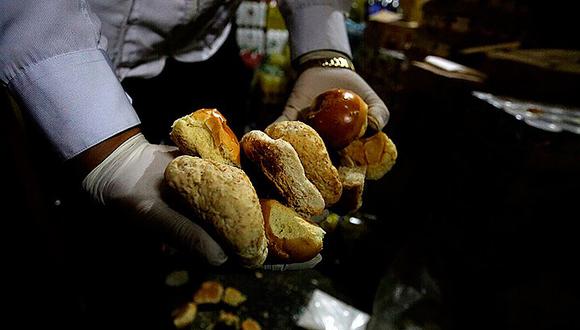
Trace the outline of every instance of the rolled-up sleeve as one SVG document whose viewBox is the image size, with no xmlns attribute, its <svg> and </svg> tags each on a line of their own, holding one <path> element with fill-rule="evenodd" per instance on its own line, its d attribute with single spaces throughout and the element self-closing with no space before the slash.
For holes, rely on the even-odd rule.
<svg viewBox="0 0 580 330">
<path fill-rule="evenodd" d="M 341 52 L 347 55 L 351 56 L 351 51 L 346 30 L 345 21 L 345 13 L 349 11 L 352 1 L 348 0 L 279 0 L 281 12 L 283 13 L 290 35 L 290 41 L 292 52 L 292 58 L 294 59 L 306 53 L 317 50 L 332 50 Z"/>
<path fill-rule="evenodd" d="M 0 79 L 41 129 L 64 160 L 69 159 L 100 142 L 126 129 L 139 124 L 139 120 L 111 67 L 105 52 L 106 40 L 100 35 L 100 21 L 91 11 L 86 1 L 72 0 L 51 0 L 45 1 L 20 0 L 16 1 L 0 1 Z"/>
</svg>

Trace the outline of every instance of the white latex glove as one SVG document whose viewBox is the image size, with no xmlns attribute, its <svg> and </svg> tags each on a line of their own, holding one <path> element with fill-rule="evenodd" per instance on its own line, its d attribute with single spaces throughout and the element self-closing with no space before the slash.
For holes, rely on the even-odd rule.
<svg viewBox="0 0 580 330">
<path fill-rule="evenodd" d="M 126 141 L 121 145 L 99 165 L 89 173 L 82 183 L 83 188 L 99 203 L 106 206 L 114 206 L 126 211 L 133 216 L 146 228 L 161 234 L 162 238 L 184 252 L 200 256 L 212 265 L 221 265 L 227 260 L 227 256 L 219 245 L 206 231 L 186 217 L 170 207 L 162 198 L 161 194 L 165 167 L 176 156 L 175 152 L 177 148 L 169 146 L 150 144 L 140 132 Z"/>
<path fill-rule="evenodd" d="M 321 254 L 317 254 L 314 258 L 305 262 L 298 263 L 282 264 L 264 264 L 262 269 L 269 270 L 277 271 L 294 270 L 309 269 L 313 268 L 323 260 Z"/>
<path fill-rule="evenodd" d="M 370 128 L 377 131 L 382 130 L 388 121 L 389 117 L 389 111 L 384 103 L 362 77 L 352 70 L 340 68 L 316 67 L 312 67 L 302 72 L 296 81 L 291 94 L 289 98 L 282 114 L 276 121 L 289 120 L 297 120 L 299 112 L 309 107 L 317 95 L 333 88 L 341 88 L 348 89 L 358 94 L 369 106 L 368 113 L 369 124 Z"/>
</svg>

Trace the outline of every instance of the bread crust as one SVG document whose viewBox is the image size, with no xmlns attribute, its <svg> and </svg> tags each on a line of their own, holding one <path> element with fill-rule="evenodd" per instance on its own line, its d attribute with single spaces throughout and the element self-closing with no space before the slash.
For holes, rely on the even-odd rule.
<svg viewBox="0 0 580 330">
<path fill-rule="evenodd" d="M 174 121 L 171 128 L 170 137 L 182 153 L 193 156 L 198 156 L 205 159 L 209 159 L 233 166 L 240 167 L 240 152 L 239 141 L 233 132 L 227 124 L 225 117 L 215 108 L 203 108 L 195 111 Z"/>
<path fill-rule="evenodd" d="M 273 139 L 263 132 L 256 129 L 245 134 L 241 140 L 241 145 L 245 155 L 253 162 L 258 165 L 266 177 L 274 186 L 279 194 L 285 199 L 286 205 L 307 218 L 319 214 L 324 210 L 325 204 L 321 194 L 313 183 L 308 180 L 301 162 L 297 153 L 291 144 L 281 139 Z"/>
<path fill-rule="evenodd" d="M 325 202 L 327 208 L 338 201 L 342 193 L 342 186 L 337 170 L 333 165 L 325 145 L 319 134 L 310 126 L 300 121 L 283 121 L 273 123 L 266 128 L 264 132 L 274 139 L 282 139 L 290 143 L 296 151 L 303 166 L 306 176 L 316 187 L 320 192 Z"/>
<path fill-rule="evenodd" d="M 396 161 L 397 157 L 397 150 L 395 144 L 388 137 L 385 133 L 381 131 L 369 137 L 356 140 L 339 152 L 341 165 L 350 167 L 361 166 L 367 166 L 366 179 L 373 180 L 377 180 L 381 178 L 392 168 Z"/>
<path fill-rule="evenodd" d="M 248 177 L 241 169 L 210 160 L 203 159 L 186 155 L 182 155 L 171 161 L 165 171 L 165 179 L 169 186 L 180 194 L 187 202 L 197 217 L 211 226 L 219 237 L 237 256 L 244 266 L 252 268 L 261 266 L 267 257 L 267 240 L 265 235 L 263 218 L 257 194 Z"/>
<path fill-rule="evenodd" d="M 344 214 L 354 212 L 362 208 L 365 180 L 366 166 L 354 167 L 340 166 L 338 170 L 343 187 L 343 193 L 339 201 L 335 205 L 335 209 L 339 212 Z"/>
<path fill-rule="evenodd" d="M 269 249 L 269 256 L 279 262 L 293 263 L 300 262 L 304 262 L 310 260 L 320 253 L 323 247 L 324 230 L 315 224 L 308 221 L 300 217 L 298 213 L 273 199 L 260 199 L 261 203 Z M 285 237 L 278 233 L 273 229 L 283 221 L 283 225 L 289 230 L 299 234 L 292 237 Z M 277 207 L 277 214 L 284 213 L 285 217 L 276 219 L 273 211 Z"/>
</svg>

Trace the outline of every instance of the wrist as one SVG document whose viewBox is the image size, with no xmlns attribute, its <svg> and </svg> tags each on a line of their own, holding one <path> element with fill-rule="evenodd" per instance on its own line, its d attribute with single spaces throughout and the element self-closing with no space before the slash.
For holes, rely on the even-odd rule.
<svg viewBox="0 0 580 330">
<path fill-rule="evenodd" d="M 95 168 L 115 150 L 122 144 L 130 138 L 141 132 L 140 128 L 137 126 L 124 131 L 117 134 L 86 150 L 70 161 L 73 171 L 79 175 L 79 177 L 83 178 Z"/>
</svg>

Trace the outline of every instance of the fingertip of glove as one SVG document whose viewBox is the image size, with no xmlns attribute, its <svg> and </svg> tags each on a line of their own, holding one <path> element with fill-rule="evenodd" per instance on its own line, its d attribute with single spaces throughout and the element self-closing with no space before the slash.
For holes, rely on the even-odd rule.
<svg viewBox="0 0 580 330">
<path fill-rule="evenodd" d="M 296 120 L 298 117 L 301 110 L 295 106 L 291 104 L 287 104 L 284 109 L 281 116 L 278 118 L 282 118 L 282 120 Z"/>
<path fill-rule="evenodd" d="M 208 263 L 212 266 L 220 266 L 227 262 L 228 258 L 228 256 L 222 251 L 216 251 L 215 253 L 206 255 L 206 256 Z"/>
<path fill-rule="evenodd" d="M 289 119 L 286 115 L 282 115 L 278 117 L 274 122 L 278 122 L 290 120 Z"/>
<path fill-rule="evenodd" d="M 297 270 L 311 269 L 313 268 L 322 261 L 322 255 L 319 253 L 314 257 L 310 260 L 303 262 L 298 263 L 278 264 L 264 264 L 261 269 L 268 270 L 276 271 Z"/>
<path fill-rule="evenodd" d="M 319 252 L 314 258 L 310 260 L 305 263 L 308 268 L 312 268 L 314 267 L 322 261 L 322 256 Z"/>
<path fill-rule="evenodd" d="M 369 119 L 368 126 L 369 126 L 371 130 L 375 131 L 379 132 L 378 131 L 382 130 L 383 127 L 378 123 L 377 119 L 373 117 L 369 117 Z"/>
<path fill-rule="evenodd" d="M 389 118 L 389 114 L 387 109 L 385 108 L 383 109 L 379 109 L 377 110 L 373 109 L 369 110 L 368 124 L 370 128 L 376 131 L 380 131 L 385 127 L 387 122 Z"/>
</svg>

